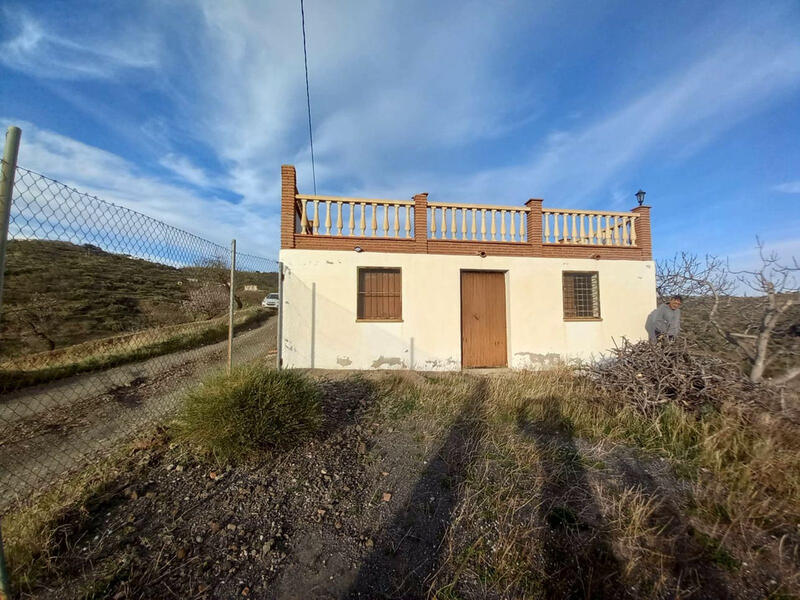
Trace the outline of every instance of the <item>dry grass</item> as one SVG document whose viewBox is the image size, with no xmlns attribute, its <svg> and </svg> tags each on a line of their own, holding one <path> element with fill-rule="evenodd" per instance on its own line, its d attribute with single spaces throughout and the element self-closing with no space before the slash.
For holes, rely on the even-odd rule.
<svg viewBox="0 0 800 600">
<path fill-rule="evenodd" d="M 178 324 L 171 326 L 155 328 L 107 338 L 93 340 L 65 348 L 16 358 L 0 363 L 0 390 L 5 391 L 43 383 L 80 373 L 103 369 L 223 341 L 228 333 L 228 320 L 226 316 L 209 320 Z M 235 331 L 241 331 L 259 324 L 274 314 L 274 310 L 255 307 L 238 311 L 234 320 Z"/>
<path fill-rule="evenodd" d="M 85 469 L 77 474 L 51 486 L 3 517 L 3 538 L 9 572 L 13 586 L 19 592 L 28 590 L 44 570 L 53 570 L 57 564 L 50 558 L 63 552 L 65 544 L 73 543 L 85 521 L 108 499 L 118 494 L 124 486 L 142 472 L 146 465 L 141 462 L 143 456 L 148 458 L 152 449 L 166 445 L 166 437 L 163 431 L 157 430 L 121 447 L 112 455 L 92 463 Z"/>
<path fill-rule="evenodd" d="M 482 378 L 465 374 L 367 374 L 378 390 L 377 421 L 403 420 L 414 427 L 430 449 L 438 447 L 445 432 L 468 419 L 482 424 L 464 431 L 480 432 L 464 447 L 470 457 L 454 457 L 465 465 L 436 571 L 429 580 L 431 595 L 440 598 L 650 597 L 723 597 L 732 589 L 739 598 L 788 597 L 800 593 L 800 444 L 799 427 L 784 414 L 724 402 L 718 409 L 692 414 L 669 404 L 646 414 L 603 393 L 592 381 L 563 368 L 541 373 L 522 372 Z M 87 498 L 102 498 L 104 487 L 113 485 L 120 468 L 133 468 L 100 465 L 80 478 L 83 483 L 44 497 L 36 506 L 3 521 L 16 580 L 27 581 L 48 564 L 48 548 L 58 547 L 59 528 L 80 520 Z M 264 385 L 243 374 L 230 384 L 204 385 L 199 418 L 205 436 L 229 430 L 208 428 L 208 424 L 233 422 L 232 431 L 254 426 L 257 431 L 243 441 L 258 444 L 265 430 L 276 427 L 274 412 L 259 405 Z M 282 409 L 289 409 L 298 393 L 291 384 L 275 395 Z M 213 447 L 207 438 L 200 446 Z"/>
<path fill-rule="evenodd" d="M 670 404 L 646 414 L 605 394 L 590 381 L 564 368 L 542 373 L 516 373 L 490 377 L 481 415 L 486 421 L 479 459 L 472 463 L 446 542 L 446 553 L 431 588 L 440 597 L 540 597 L 565 591 L 552 585 L 546 547 L 553 546 L 548 520 L 554 506 L 565 520 L 581 524 L 577 533 L 566 532 L 566 538 L 610 545 L 618 565 L 619 584 L 645 597 L 666 597 L 678 593 L 690 595 L 742 580 L 775 596 L 800 592 L 800 536 L 800 428 L 783 414 L 725 403 L 698 416 Z M 388 412 L 413 413 L 430 428 L 430 419 L 446 427 L 463 402 L 473 377 L 461 374 L 417 379 L 395 378 L 384 382 Z M 624 481 L 612 461 L 618 449 L 634 452 L 639 465 L 645 465 L 644 481 Z M 660 481 L 650 483 L 649 464 L 659 472 Z"/>
</svg>

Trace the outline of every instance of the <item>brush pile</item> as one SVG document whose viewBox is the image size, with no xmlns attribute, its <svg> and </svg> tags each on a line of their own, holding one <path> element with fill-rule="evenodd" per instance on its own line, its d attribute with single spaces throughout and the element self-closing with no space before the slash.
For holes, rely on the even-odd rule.
<svg viewBox="0 0 800 600">
<path fill-rule="evenodd" d="M 641 342 L 634 344 L 624 339 L 622 345 L 612 349 L 612 357 L 591 367 L 590 374 L 600 387 L 624 402 L 634 404 L 642 413 L 649 413 L 665 404 L 675 404 L 691 412 L 698 412 L 708 408 L 719 408 L 723 403 L 750 404 L 762 399 L 768 394 L 768 390 L 763 386 L 750 382 L 735 365 L 719 358 L 691 350 L 683 340 L 661 343 Z"/>
</svg>

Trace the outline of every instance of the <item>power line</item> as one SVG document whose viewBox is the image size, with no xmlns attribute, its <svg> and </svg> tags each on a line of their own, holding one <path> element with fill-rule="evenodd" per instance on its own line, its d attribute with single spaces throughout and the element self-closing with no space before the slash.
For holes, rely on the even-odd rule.
<svg viewBox="0 0 800 600">
<path fill-rule="evenodd" d="M 312 128 L 312 123 L 309 86 L 307 53 L 304 8 L 304 4 L 303 0 L 300 0 L 304 55 L 305 77 L 307 101 L 308 121 L 309 135 L 311 152 L 312 172 L 314 194 L 316 195 L 317 191 L 316 188 L 315 165 Z"/>
</svg>

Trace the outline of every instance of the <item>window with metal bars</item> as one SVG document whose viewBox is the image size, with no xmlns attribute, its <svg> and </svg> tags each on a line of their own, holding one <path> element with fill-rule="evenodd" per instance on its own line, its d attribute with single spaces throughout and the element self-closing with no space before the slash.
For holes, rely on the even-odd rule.
<svg viewBox="0 0 800 600">
<path fill-rule="evenodd" d="M 563 303 L 565 320 L 595 320 L 600 319 L 599 289 L 598 272 L 563 272 Z"/>
<path fill-rule="evenodd" d="M 358 268 L 357 315 L 358 320 L 371 321 L 398 321 L 402 319 L 402 301 L 401 268 L 373 268 Z"/>
</svg>

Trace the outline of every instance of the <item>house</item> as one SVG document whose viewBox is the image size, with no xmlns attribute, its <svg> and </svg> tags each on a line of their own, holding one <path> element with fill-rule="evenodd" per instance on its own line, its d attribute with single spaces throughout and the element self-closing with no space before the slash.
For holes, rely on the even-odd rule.
<svg viewBox="0 0 800 600">
<path fill-rule="evenodd" d="M 281 247 L 282 290 L 279 332 L 281 365 L 288 368 L 454 370 L 477 367 L 536 368 L 559 360 L 588 359 L 599 356 L 624 337 L 634 341 L 646 338 L 645 323 L 648 313 L 656 306 L 655 271 L 651 250 L 650 208 L 644 205 L 627 212 L 543 208 L 541 199 L 532 199 L 520 206 L 476 205 L 430 201 L 425 193 L 408 200 L 384 200 L 305 195 L 297 191 L 295 168 L 282 166 Z"/>
</svg>

